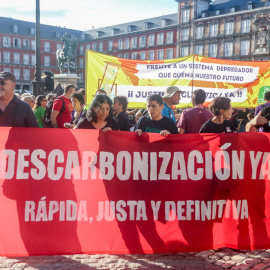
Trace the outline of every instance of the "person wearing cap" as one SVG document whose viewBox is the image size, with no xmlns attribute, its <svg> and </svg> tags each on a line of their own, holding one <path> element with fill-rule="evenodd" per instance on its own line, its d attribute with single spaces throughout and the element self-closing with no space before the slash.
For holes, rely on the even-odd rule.
<svg viewBox="0 0 270 270">
<path fill-rule="evenodd" d="M 180 93 L 183 92 L 178 87 L 174 86 L 169 86 L 165 91 L 165 95 L 164 93 L 163 100 L 164 108 L 161 113 L 162 113 L 163 116 L 170 118 L 176 123 L 176 119 L 173 111 L 171 107 L 174 105 L 178 105 L 181 98 Z"/>
<path fill-rule="evenodd" d="M 0 73 L 0 126 L 15 127 L 38 127 L 38 124 L 34 115 L 33 111 L 30 106 L 26 103 L 22 101 L 16 96 L 14 92 L 16 84 L 16 80 L 15 75 L 9 72 L 4 71 Z"/>
<path fill-rule="evenodd" d="M 203 108 L 203 102 L 204 104 L 206 98 L 206 94 L 204 90 L 202 89 L 198 89 L 193 92 L 192 97 L 193 108 L 187 109 L 182 112 L 180 119 L 177 125 L 180 134 L 189 133 L 199 133 L 200 130 L 203 124 L 213 117 L 212 113 L 206 109 Z"/>
</svg>

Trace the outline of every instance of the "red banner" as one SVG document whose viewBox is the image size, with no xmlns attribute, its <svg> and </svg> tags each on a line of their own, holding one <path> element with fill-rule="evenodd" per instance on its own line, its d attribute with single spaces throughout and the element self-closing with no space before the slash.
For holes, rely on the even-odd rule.
<svg viewBox="0 0 270 270">
<path fill-rule="evenodd" d="M 270 156 L 269 135 L 263 133 L 171 135 L 164 138 L 157 134 L 143 134 L 139 138 L 136 133 L 110 131 L 106 133 L 90 130 L 64 130 L 21 128 L 0 128 L 0 177 L 2 192 L 0 199 L 0 255 L 11 256 L 87 253 L 147 253 L 196 251 L 222 247 L 245 249 L 270 248 L 270 193 Z"/>
</svg>

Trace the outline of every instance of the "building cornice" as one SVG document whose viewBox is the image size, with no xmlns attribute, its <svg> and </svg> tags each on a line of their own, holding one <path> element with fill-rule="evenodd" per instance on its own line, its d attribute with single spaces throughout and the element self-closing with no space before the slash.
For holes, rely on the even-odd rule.
<svg viewBox="0 0 270 270">
<path fill-rule="evenodd" d="M 246 15 L 244 14 L 251 15 L 251 17 L 254 13 L 258 14 L 256 13 L 260 12 L 260 14 L 265 11 L 266 12 L 270 12 L 270 7 L 263 7 L 259 8 L 250 10 L 240 11 L 232 13 L 229 13 L 218 15 L 202 18 L 200 18 L 193 21 L 196 22 L 200 22 L 207 21 L 212 19 L 216 19 L 218 20 L 222 18 L 233 17 L 240 15 Z"/>
<path fill-rule="evenodd" d="M 100 38 L 91 39 L 79 42 L 81 44 L 83 44 L 91 42 L 97 42 L 105 40 L 119 39 L 120 38 L 131 37 L 144 34 L 149 34 L 154 33 L 158 31 L 165 31 L 173 29 L 177 29 L 177 25 L 179 24 L 173 24 L 171 25 L 162 27 L 158 27 L 149 29 L 142 29 L 137 31 L 122 33 L 108 36 L 98 37 Z"/>
</svg>

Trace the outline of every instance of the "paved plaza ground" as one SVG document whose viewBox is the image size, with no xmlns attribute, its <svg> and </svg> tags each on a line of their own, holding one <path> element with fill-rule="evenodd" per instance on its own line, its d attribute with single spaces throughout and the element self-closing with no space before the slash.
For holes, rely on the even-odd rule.
<svg viewBox="0 0 270 270">
<path fill-rule="evenodd" d="M 145 255 L 107 255 L 101 254 L 91 255 L 79 254 L 75 255 L 53 256 L 9 257 L 0 257 L 0 269 L 25 269 L 29 270 L 36 269 L 62 269 L 60 270 L 69 269 L 123 269 L 181 269 L 194 270 L 198 269 L 215 270 L 221 269 L 242 270 L 250 269 L 257 270 L 270 270 L 270 249 L 266 250 L 257 250 L 253 251 L 235 250 L 227 248 L 223 248 L 219 249 L 199 252 L 187 253 L 155 254 Z"/>
</svg>

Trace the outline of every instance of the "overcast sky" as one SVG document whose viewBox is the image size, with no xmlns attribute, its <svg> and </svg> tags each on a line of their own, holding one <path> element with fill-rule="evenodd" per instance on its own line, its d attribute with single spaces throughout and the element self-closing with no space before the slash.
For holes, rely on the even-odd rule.
<svg viewBox="0 0 270 270">
<path fill-rule="evenodd" d="M 177 2 L 174 0 L 73 0 L 40 0 L 41 19 L 41 23 L 50 25 L 63 27 L 80 30 L 89 30 L 93 27 L 97 28 L 134 21 L 168 14 L 177 13 Z M 16 19 L 35 22 L 35 6 L 36 0 L 7 0 L 9 1 L 0 0 L 0 16 L 5 17 L 9 17 Z"/>
</svg>

